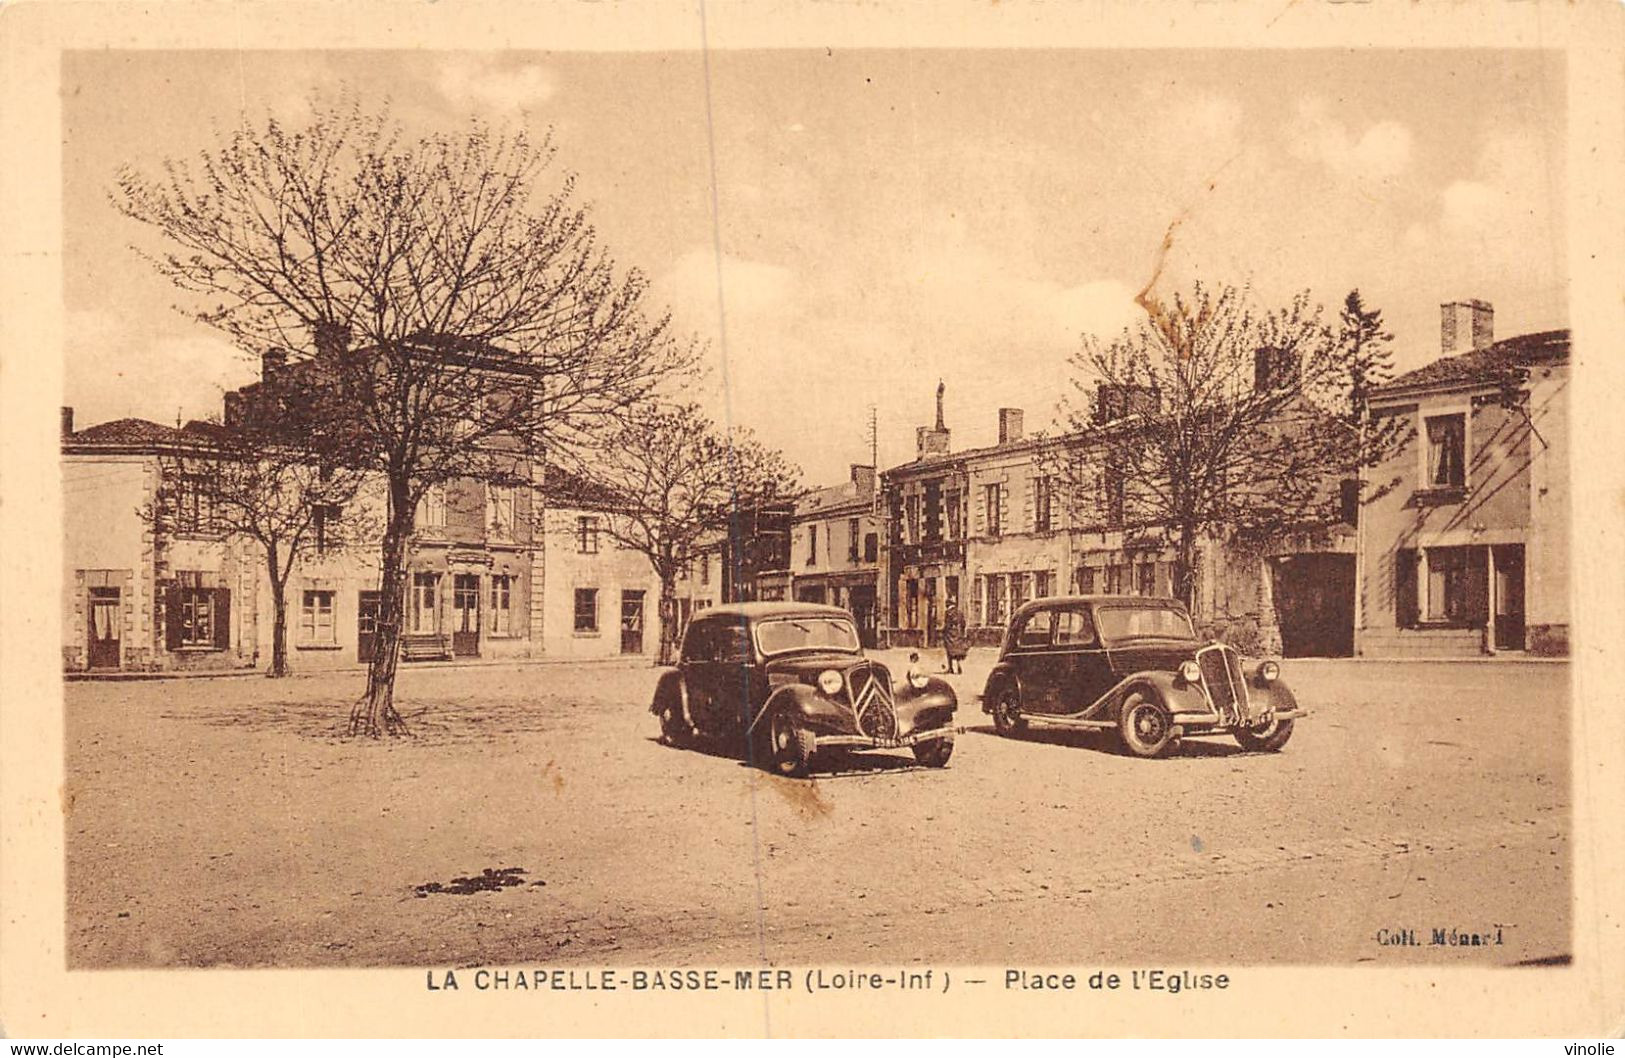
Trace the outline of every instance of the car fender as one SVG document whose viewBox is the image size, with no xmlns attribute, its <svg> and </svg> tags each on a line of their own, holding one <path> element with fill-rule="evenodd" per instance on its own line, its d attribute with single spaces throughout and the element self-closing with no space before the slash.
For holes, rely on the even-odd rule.
<svg viewBox="0 0 1625 1058">
<path fill-rule="evenodd" d="M 950 724 L 957 709 L 957 694 L 949 683 L 936 677 L 928 677 L 925 688 L 917 689 L 905 680 L 893 697 L 900 735 L 906 735 L 918 730 L 929 730 Z"/>
<path fill-rule="evenodd" d="M 1200 687 L 1186 682 L 1176 674 L 1157 670 L 1151 670 L 1133 674 L 1122 681 L 1113 706 L 1113 712 L 1135 687 L 1149 686 L 1176 717 L 1181 714 L 1208 714 L 1210 710 L 1207 700 Z"/>
<path fill-rule="evenodd" d="M 1248 680 L 1248 691 L 1249 701 L 1255 710 L 1267 704 L 1271 711 L 1278 713 L 1292 711 L 1298 709 L 1298 703 L 1294 694 L 1284 681 L 1279 678 L 1269 685 L 1262 685 L 1253 675 Z"/>
<path fill-rule="evenodd" d="M 1003 662 L 999 662 L 988 676 L 981 699 L 981 705 L 983 713 L 992 714 L 993 704 L 1000 692 L 1008 685 L 1014 685 L 1019 696 L 1021 692 L 1020 679 L 1013 667 Z"/>
<path fill-rule="evenodd" d="M 747 733 L 753 733 L 778 712 L 789 712 L 806 726 L 821 730 L 851 726 L 849 710 L 824 695 L 815 687 L 801 683 L 782 685 L 771 693 L 747 728 Z M 842 724 L 842 718 L 848 718 L 846 723 Z"/>
<path fill-rule="evenodd" d="M 668 695 L 675 694 L 683 704 L 685 715 L 687 710 L 686 695 L 680 672 L 677 668 L 666 668 L 659 672 L 649 711 L 657 716 L 661 712 L 662 704 Z"/>
</svg>

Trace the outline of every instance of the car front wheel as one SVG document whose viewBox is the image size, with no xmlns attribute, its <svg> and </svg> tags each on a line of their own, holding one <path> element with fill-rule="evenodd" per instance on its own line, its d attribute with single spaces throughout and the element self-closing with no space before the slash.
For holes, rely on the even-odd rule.
<svg viewBox="0 0 1625 1058">
<path fill-rule="evenodd" d="M 1243 749 L 1254 752 L 1276 752 L 1282 749 L 1291 737 L 1294 724 L 1292 720 L 1278 720 L 1272 719 L 1269 723 L 1256 728 L 1246 729 L 1238 728 L 1233 733 L 1236 740 Z"/>
<path fill-rule="evenodd" d="M 953 752 L 954 742 L 953 737 L 943 737 L 914 744 L 912 748 L 917 761 L 926 767 L 941 768 L 946 766 Z"/>
<path fill-rule="evenodd" d="M 1012 737 L 1024 730 L 1027 722 L 1021 717 L 1019 692 L 1015 686 L 1007 685 L 999 691 L 994 703 L 993 716 L 995 729 L 1001 736 Z"/>
<path fill-rule="evenodd" d="M 808 774 L 816 745 L 815 736 L 809 731 L 797 724 L 793 717 L 782 711 L 774 715 L 770 724 L 770 765 L 776 773 L 790 777 L 800 777 Z"/>
<path fill-rule="evenodd" d="M 1124 699 L 1119 715 L 1119 733 L 1125 749 L 1133 755 L 1144 758 L 1158 757 L 1166 751 L 1172 739 L 1173 727 L 1172 715 L 1164 703 L 1146 691 L 1136 690 L 1129 693 Z"/>
</svg>

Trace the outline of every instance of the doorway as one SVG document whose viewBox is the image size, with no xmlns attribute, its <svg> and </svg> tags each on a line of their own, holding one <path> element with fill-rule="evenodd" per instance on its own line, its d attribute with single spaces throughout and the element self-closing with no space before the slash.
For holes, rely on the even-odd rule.
<svg viewBox="0 0 1625 1058">
<path fill-rule="evenodd" d="M 480 578 L 478 574 L 460 573 L 453 576 L 453 609 L 452 650 L 454 656 L 478 656 L 480 632 Z"/>
<path fill-rule="evenodd" d="M 622 591 L 621 596 L 621 654 L 642 654 L 644 650 L 644 607 L 645 591 Z"/>
<path fill-rule="evenodd" d="M 121 664 L 121 633 L 122 619 L 120 589 L 116 587 L 93 587 L 89 589 L 88 654 L 88 667 L 92 669 L 118 669 Z"/>
<path fill-rule="evenodd" d="M 1500 545 L 1492 548 L 1494 569 L 1494 645 L 1497 650 L 1522 651 L 1526 646 L 1524 545 Z"/>
</svg>

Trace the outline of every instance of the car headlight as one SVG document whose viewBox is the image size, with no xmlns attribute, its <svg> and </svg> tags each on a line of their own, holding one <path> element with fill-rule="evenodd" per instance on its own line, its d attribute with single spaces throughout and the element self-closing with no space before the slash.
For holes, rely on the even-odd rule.
<svg viewBox="0 0 1625 1058">
<path fill-rule="evenodd" d="M 842 686 L 842 677 L 836 670 L 824 670 L 818 677 L 817 685 L 824 694 L 832 696 L 839 692 Z"/>
<path fill-rule="evenodd" d="M 1200 682 L 1201 675 L 1199 665 L 1193 660 L 1187 660 L 1181 663 L 1178 671 L 1181 680 L 1189 684 L 1196 684 Z"/>
<path fill-rule="evenodd" d="M 926 688 L 930 679 L 926 674 L 916 671 L 910 671 L 908 674 L 908 681 L 912 687 L 918 690 L 922 690 Z"/>
<path fill-rule="evenodd" d="M 1276 681 L 1280 674 L 1280 668 L 1278 663 L 1274 661 L 1264 661 L 1259 666 L 1257 675 L 1261 684 L 1267 685 Z"/>
</svg>

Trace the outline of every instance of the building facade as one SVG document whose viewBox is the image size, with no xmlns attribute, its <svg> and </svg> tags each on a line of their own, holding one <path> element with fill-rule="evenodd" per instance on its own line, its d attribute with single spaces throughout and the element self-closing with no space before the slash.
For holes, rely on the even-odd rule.
<svg viewBox="0 0 1625 1058">
<path fill-rule="evenodd" d="M 206 503 L 164 470 L 172 454 L 207 438 L 201 423 L 175 429 L 140 419 L 121 419 L 75 432 L 72 409 L 63 407 L 61 444 L 63 483 L 63 664 L 67 671 L 219 671 L 254 667 L 258 663 L 261 628 L 256 618 L 262 565 L 255 551 L 218 533 Z M 176 516 L 159 521 L 151 513 L 168 503 Z"/>
<path fill-rule="evenodd" d="M 952 599 L 966 615 L 972 643 L 996 646 L 1014 609 L 1033 599 L 1072 593 L 1174 596 L 1175 551 L 1166 532 L 1133 532 L 1125 527 L 1126 486 L 1105 472 L 1099 434 L 1087 432 L 1050 439 L 1026 435 L 1021 409 L 999 409 L 997 444 L 953 453 L 939 414 L 937 428 L 921 428 L 916 460 L 882 473 L 882 509 L 888 514 L 883 536 L 884 630 L 893 645 L 936 647 L 947 602 Z M 1254 651 L 1292 656 L 1351 654 L 1353 647 L 1355 532 L 1353 524 L 1331 524 L 1283 534 L 1257 545 L 1211 533 L 1198 540 L 1192 615 L 1202 633 Z M 1116 429 L 1121 416 L 1101 424 L 1101 429 Z"/>
<path fill-rule="evenodd" d="M 879 639 L 896 648 L 935 646 L 939 640 L 943 614 L 950 602 L 963 608 L 969 492 L 964 459 L 951 452 L 951 432 L 944 422 L 944 386 L 938 383 L 935 425 L 916 429 L 916 457 L 912 462 L 888 469 L 881 476 L 881 509 L 884 522 L 880 537 Z"/>
<path fill-rule="evenodd" d="M 794 598 L 799 601 L 832 604 L 851 611 L 865 645 L 876 646 L 879 615 L 877 597 L 881 519 L 877 512 L 877 484 L 874 466 L 853 464 L 847 483 L 813 491 L 797 502 L 789 540 Z"/>
<path fill-rule="evenodd" d="M 270 664 L 275 610 L 262 547 L 219 531 L 203 491 L 189 487 L 178 452 L 204 452 L 216 427 L 194 422 L 178 429 L 131 418 L 74 431 L 71 410 L 64 407 L 61 444 L 64 482 L 63 663 L 68 671 L 161 671 L 245 669 Z M 460 478 L 429 488 L 419 504 L 407 549 L 401 650 L 403 661 L 650 656 L 658 649 L 658 583 L 645 556 L 616 546 L 603 531 L 611 508 L 567 475 L 550 470 L 544 483 L 522 474 L 510 485 Z M 286 585 L 286 636 L 290 663 L 296 671 L 348 668 L 370 663 L 376 649 L 381 597 L 379 541 L 387 500 L 380 482 L 364 486 L 345 509 L 329 511 L 321 524 L 335 527 L 301 551 Z M 226 396 L 226 417 L 249 415 L 287 366 L 281 354 L 269 353 L 260 382 Z"/>
<path fill-rule="evenodd" d="M 1548 331 L 1494 342 L 1492 306 L 1478 300 L 1441 306 L 1441 358 L 1376 390 L 1372 399 L 1372 415 L 1401 420 L 1411 442 L 1371 475 L 1372 482 L 1388 490 L 1364 507 L 1362 531 L 1358 651 L 1370 656 L 1473 656 L 1506 651 L 1566 655 L 1569 641 L 1568 331 Z"/>
<path fill-rule="evenodd" d="M 618 544 L 606 531 L 615 509 L 610 499 L 559 468 L 549 468 L 542 486 L 543 508 L 534 577 L 540 581 L 539 653 L 556 658 L 652 657 L 658 652 L 660 632 L 660 584 L 646 555 Z"/>
</svg>

